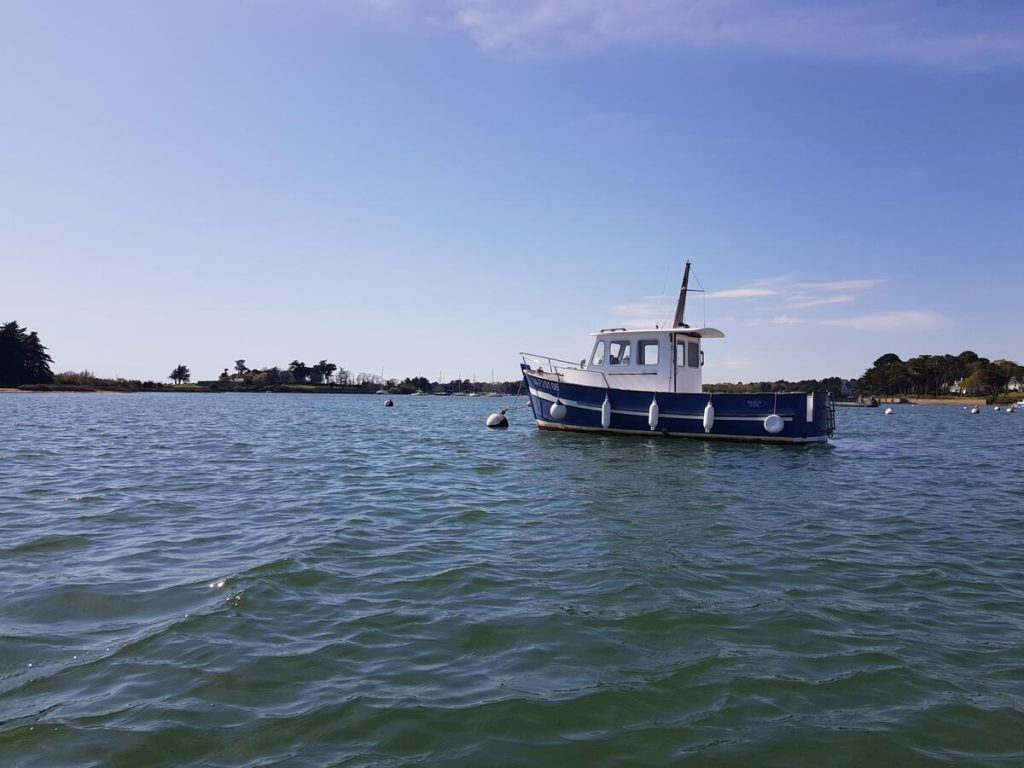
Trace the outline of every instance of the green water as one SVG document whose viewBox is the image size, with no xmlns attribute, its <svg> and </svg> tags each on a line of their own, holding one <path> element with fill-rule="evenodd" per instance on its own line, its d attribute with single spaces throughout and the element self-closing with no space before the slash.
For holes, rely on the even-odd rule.
<svg viewBox="0 0 1024 768">
<path fill-rule="evenodd" d="M 931 407 L 839 411 L 837 440 L 828 447 L 756 446 L 538 432 L 520 410 L 506 432 L 484 429 L 483 418 L 508 400 L 397 397 L 391 410 L 377 397 L 274 395 L 0 395 L 0 766 L 636 766 L 1021 766 L 1024 757 L 1024 414 Z"/>
</svg>

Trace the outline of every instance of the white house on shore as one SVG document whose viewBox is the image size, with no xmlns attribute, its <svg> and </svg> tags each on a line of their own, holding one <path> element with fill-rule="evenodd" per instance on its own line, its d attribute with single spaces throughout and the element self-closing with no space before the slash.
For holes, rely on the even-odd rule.
<svg viewBox="0 0 1024 768">
<path fill-rule="evenodd" d="M 963 378 L 959 378 L 952 383 L 942 386 L 949 394 L 962 396 L 967 394 L 966 390 L 963 385 Z"/>
</svg>

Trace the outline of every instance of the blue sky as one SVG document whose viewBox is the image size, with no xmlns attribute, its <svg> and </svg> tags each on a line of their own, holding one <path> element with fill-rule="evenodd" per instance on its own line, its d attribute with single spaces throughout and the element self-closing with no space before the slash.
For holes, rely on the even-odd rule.
<svg viewBox="0 0 1024 768">
<path fill-rule="evenodd" d="M 669 318 L 685 259 L 708 294 L 691 300 L 688 320 L 720 327 L 728 338 L 707 344 L 706 381 L 725 381 L 860 375 L 878 355 L 960 352 L 1024 361 L 1020 295 L 1024 281 L 1024 10 L 1015 2 L 872 2 L 597 0 L 499 2 L 495 0 L 202 0 L 160 3 L 7 1 L 0 10 L 0 315 L 38 330 L 60 369 L 160 380 L 179 362 L 206 379 L 243 357 L 254 367 L 327 358 L 355 373 L 515 379 L 520 350 L 579 360 L 596 328 Z"/>
</svg>

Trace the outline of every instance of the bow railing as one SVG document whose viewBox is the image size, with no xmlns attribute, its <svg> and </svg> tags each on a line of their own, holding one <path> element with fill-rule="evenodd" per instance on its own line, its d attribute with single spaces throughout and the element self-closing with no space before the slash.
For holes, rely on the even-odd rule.
<svg viewBox="0 0 1024 768">
<path fill-rule="evenodd" d="M 564 370 L 584 370 L 584 360 L 577 363 L 547 356 L 530 353 L 521 352 L 520 354 L 524 362 L 530 370 L 534 370 L 538 372 L 549 372 L 553 373 L 560 378 L 564 375 Z"/>
</svg>

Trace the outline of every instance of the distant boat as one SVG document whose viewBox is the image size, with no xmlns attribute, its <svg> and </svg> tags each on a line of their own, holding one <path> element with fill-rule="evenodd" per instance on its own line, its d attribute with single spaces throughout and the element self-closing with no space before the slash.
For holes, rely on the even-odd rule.
<svg viewBox="0 0 1024 768">
<path fill-rule="evenodd" d="M 879 402 L 874 396 L 866 399 L 860 398 L 854 401 L 850 400 L 835 400 L 833 404 L 837 407 L 849 407 L 872 408 L 879 407 Z"/>
<path fill-rule="evenodd" d="M 375 394 L 389 394 L 389 392 L 387 390 L 383 389 L 378 389 Z"/>
<path fill-rule="evenodd" d="M 593 334 L 595 341 L 589 359 L 576 363 L 524 353 L 521 368 L 538 428 L 548 430 L 645 435 L 785 443 L 825 443 L 834 432 L 835 414 L 832 398 L 826 392 L 762 393 L 708 393 L 702 392 L 703 340 L 725 337 L 719 329 L 705 327 L 691 328 L 683 322 L 690 266 L 687 261 L 672 327 L 634 330 L 622 328 L 603 329 Z"/>
</svg>

